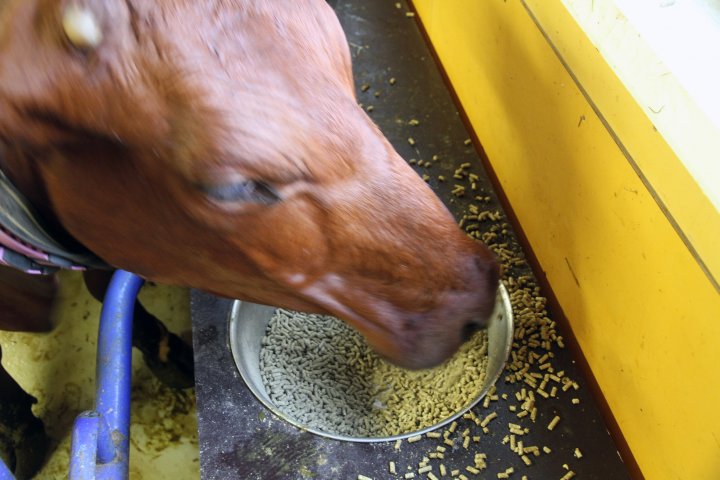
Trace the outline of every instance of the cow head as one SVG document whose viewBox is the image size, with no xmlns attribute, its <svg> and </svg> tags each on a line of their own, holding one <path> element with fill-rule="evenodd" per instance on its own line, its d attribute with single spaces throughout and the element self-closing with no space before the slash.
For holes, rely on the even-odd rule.
<svg viewBox="0 0 720 480">
<path fill-rule="evenodd" d="M 55 214 L 71 235 L 108 262 L 156 281 L 191 286 L 225 296 L 285 307 L 337 315 L 358 329 L 378 352 L 400 365 L 417 368 L 433 366 L 450 356 L 471 332 L 485 324 L 494 304 L 500 270 L 488 249 L 465 236 L 439 199 L 397 153 L 355 101 L 348 44 L 333 12 L 323 0 L 301 2 L 165 0 L 11 0 L 0 14 L 0 141 L 16 146 L 35 167 Z"/>
</svg>

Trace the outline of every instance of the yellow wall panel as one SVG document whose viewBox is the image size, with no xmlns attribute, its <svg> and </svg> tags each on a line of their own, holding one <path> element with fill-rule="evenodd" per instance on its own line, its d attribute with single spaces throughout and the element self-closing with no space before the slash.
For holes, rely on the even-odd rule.
<svg viewBox="0 0 720 480">
<path fill-rule="evenodd" d="M 597 106 L 612 129 L 622 135 L 621 141 L 661 202 L 666 208 L 716 283 L 720 282 L 720 250 L 718 246 L 720 235 L 720 216 L 710 200 L 658 132 L 646 114 L 649 107 L 637 104 L 618 78 L 604 63 L 603 58 L 568 12 L 561 1 L 525 0 L 527 5 L 589 96 Z M 704 117 L 705 122 L 690 123 L 676 127 L 687 131 L 691 129 L 711 136 L 714 130 Z M 709 150 L 705 156 L 720 162 L 720 152 Z M 708 144 L 698 148 L 711 148 Z"/>
<path fill-rule="evenodd" d="M 720 349 L 720 297 L 600 119 L 519 1 L 415 0 L 415 7 L 531 245 L 565 313 L 584 354 L 645 477 L 652 479 L 720 479 L 720 376 L 717 366 Z M 647 155 L 668 154 L 662 142 L 650 142 L 634 148 L 640 166 L 650 161 Z M 620 123 L 615 130 L 623 142 L 646 142 Z M 629 126 L 638 112 L 633 104 L 624 110 Z M 717 217 L 706 217 L 704 236 L 719 222 Z M 597 63 L 595 73 L 612 75 L 606 65 Z M 696 219 L 695 230 L 703 225 Z"/>
</svg>

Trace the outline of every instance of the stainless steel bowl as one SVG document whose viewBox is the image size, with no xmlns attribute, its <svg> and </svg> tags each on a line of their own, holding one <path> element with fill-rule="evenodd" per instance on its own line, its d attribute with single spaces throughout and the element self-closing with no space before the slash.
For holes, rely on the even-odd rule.
<svg viewBox="0 0 720 480">
<path fill-rule="evenodd" d="M 513 315 L 509 296 L 505 288 L 501 283 L 498 293 L 495 308 L 490 320 L 488 330 L 488 364 L 486 377 L 482 387 L 473 400 L 458 412 L 431 426 L 415 431 L 388 437 L 353 437 L 335 434 L 323 431 L 301 424 L 287 415 L 273 403 L 267 394 L 261 378 L 260 367 L 260 354 L 261 344 L 270 320 L 276 308 L 247 302 L 235 301 L 230 314 L 230 347 L 239 372 L 251 391 L 269 410 L 282 419 L 300 428 L 318 435 L 338 440 L 361 442 L 371 442 L 392 441 L 428 432 L 444 426 L 458 418 L 481 401 L 500 376 L 510 352 L 513 336 Z"/>
</svg>

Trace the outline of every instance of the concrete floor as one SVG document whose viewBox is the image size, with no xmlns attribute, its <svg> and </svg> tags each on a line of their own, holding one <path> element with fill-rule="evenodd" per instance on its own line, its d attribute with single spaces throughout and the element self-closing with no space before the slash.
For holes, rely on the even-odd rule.
<svg viewBox="0 0 720 480">
<path fill-rule="evenodd" d="M 82 411 L 92 409 L 94 396 L 95 354 L 100 304 L 92 298 L 86 290 L 80 274 L 76 272 L 61 272 L 61 298 L 57 311 L 56 327 L 51 333 L 39 334 L 0 332 L 0 343 L 3 349 L 3 365 L 27 392 L 39 399 L 33 410 L 45 423 L 47 431 L 53 440 L 52 452 L 38 479 L 59 479 L 67 477 L 71 427 L 75 417 Z M 166 388 L 153 377 L 142 361 L 142 355 L 134 350 L 131 431 L 130 475 L 131 480 L 199 479 L 199 461 L 195 397 L 193 390 L 177 391 Z M 148 310 L 159 318 L 173 331 L 184 336 L 190 333 L 189 295 L 186 290 L 171 287 L 146 285 L 141 292 L 140 299 Z"/>
</svg>

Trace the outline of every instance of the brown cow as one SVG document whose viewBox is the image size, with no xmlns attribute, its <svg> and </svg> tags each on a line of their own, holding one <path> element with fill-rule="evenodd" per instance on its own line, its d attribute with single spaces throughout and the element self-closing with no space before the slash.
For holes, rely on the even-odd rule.
<svg viewBox="0 0 720 480">
<path fill-rule="evenodd" d="M 324 1 L 236 0 L 0 0 L 0 141 L 7 149 L 2 169 L 48 223 L 113 266 L 129 270 L 155 281 L 197 288 L 228 297 L 339 316 L 359 330 L 379 353 L 400 365 L 415 369 L 436 365 L 455 351 L 469 332 L 483 325 L 492 310 L 500 271 L 490 251 L 464 235 L 439 199 L 392 147 L 356 102 L 348 46 L 336 16 Z"/>
</svg>

